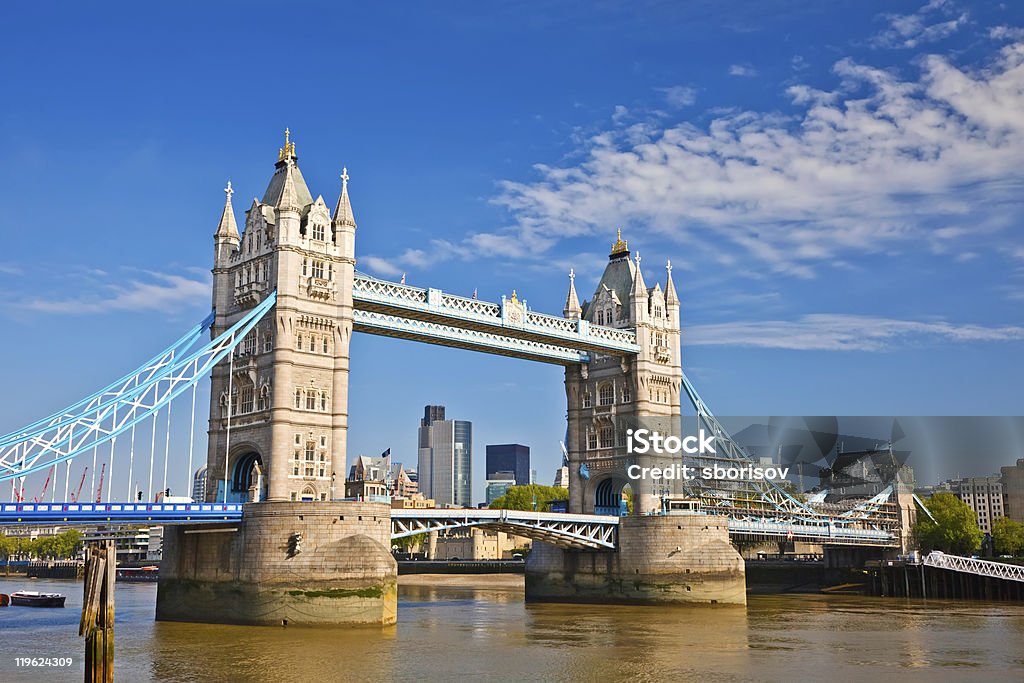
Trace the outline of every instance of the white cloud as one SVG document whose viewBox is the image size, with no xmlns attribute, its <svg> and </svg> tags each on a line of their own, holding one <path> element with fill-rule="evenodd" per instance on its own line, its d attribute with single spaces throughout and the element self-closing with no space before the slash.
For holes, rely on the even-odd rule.
<svg viewBox="0 0 1024 683">
<path fill-rule="evenodd" d="M 957 343 L 984 342 L 1012 342 L 1024 340 L 1024 327 L 1014 326 L 990 327 L 978 325 L 912 321 L 880 317 L 838 314 L 812 314 L 793 320 L 742 321 L 718 324 L 692 325 L 683 329 L 683 344 L 691 346 L 705 345 L 803 350 L 852 351 L 875 351 L 887 349 L 896 345 L 926 341 L 941 341 Z"/>
<path fill-rule="evenodd" d="M 681 85 L 666 87 L 655 89 L 663 94 L 667 103 L 674 108 L 681 108 L 689 106 L 696 102 L 697 92 L 694 88 Z"/>
<path fill-rule="evenodd" d="M 1024 28 L 1018 27 L 1012 27 L 1001 25 L 990 29 L 989 34 L 990 38 L 997 40 L 1020 41 L 1024 40 Z"/>
<path fill-rule="evenodd" d="M 6 263 L 0 262 L 0 274 L 9 275 L 21 275 L 23 272 L 22 268 L 16 264 L 12 263 Z"/>
<path fill-rule="evenodd" d="M 1024 45 L 1009 45 L 984 67 L 962 68 L 937 55 L 922 59 L 918 78 L 905 80 L 892 72 L 843 59 L 832 68 L 841 83 L 829 92 L 798 85 L 787 90 L 799 112 L 795 115 L 750 111 L 718 113 L 707 125 L 647 123 L 641 141 L 633 132 L 614 127 L 590 137 L 573 158 L 582 159 L 573 167 L 535 166 L 539 179 L 531 182 L 505 181 L 495 202 L 508 208 L 516 225 L 492 236 L 524 245 L 522 257 L 542 257 L 548 247 L 567 237 L 608 233 L 614 227 L 635 225 L 698 250 L 703 262 L 742 262 L 801 277 L 814 277 L 817 264 L 840 262 L 845 255 L 887 252 L 924 241 L 949 254 L 998 246 L 998 233 L 1018 217 L 1024 172 Z M 476 234 L 462 247 L 486 255 L 487 234 Z"/>
<path fill-rule="evenodd" d="M 729 67 L 728 72 L 730 76 L 745 77 L 753 77 L 757 75 L 757 70 L 750 65 L 734 64 Z"/>
<path fill-rule="evenodd" d="M 209 278 L 195 279 L 179 275 L 143 270 L 139 276 L 124 283 L 112 283 L 101 285 L 95 292 L 88 292 L 77 298 L 37 297 L 14 303 L 14 307 L 24 310 L 46 313 L 65 314 L 92 314 L 125 311 L 165 310 L 175 307 L 209 301 L 211 284 Z"/>
<path fill-rule="evenodd" d="M 931 0 L 916 12 L 908 15 L 884 14 L 879 16 L 888 23 L 888 27 L 872 38 L 871 44 L 877 47 L 892 48 L 913 48 L 945 38 L 955 32 L 967 22 L 969 15 L 965 12 L 957 13 L 950 0 Z"/>
<path fill-rule="evenodd" d="M 400 275 L 403 271 L 386 259 L 375 256 L 361 256 L 359 259 L 359 264 L 364 265 L 370 270 L 378 274 L 386 276 L 391 276 Z"/>
</svg>

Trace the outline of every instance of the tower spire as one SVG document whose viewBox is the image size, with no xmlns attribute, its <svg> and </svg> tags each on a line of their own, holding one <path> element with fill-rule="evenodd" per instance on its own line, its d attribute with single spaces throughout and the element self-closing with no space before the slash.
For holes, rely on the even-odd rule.
<svg viewBox="0 0 1024 683">
<path fill-rule="evenodd" d="M 234 192 L 230 180 L 224 190 L 226 197 L 225 205 L 215 234 L 215 238 L 233 240 L 237 243 L 240 238 L 232 205 L 231 196 Z"/>
<path fill-rule="evenodd" d="M 679 300 L 672 276 L 672 268 L 671 261 L 667 259 L 666 268 L 667 274 L 666 297 L 666 304 L 668 305 L 679 304 Z"/>
<path fill-rule="evenodd" d="M 612 245 L 609 257 L 611 259 L 615 259 L 623 255 L 628 256 L 629 252 L 628 246 L 628 242 L 622 239 L 621 232 L 621 228 L 617 230 L 617 241 Z"/>
<path fill-rule="evenodd" d="M 641 267 L 641 257 L 639 252 L 636 252 L 634 259 L 635 263 L 633 282 L 630 291 L 630 295 L 631 297 L 641 296 L 646 297 L 648 293 L 642 274 Z"/>
<path fill-rule="evenodd" d="M 340 176 L 342 183 L 341 193 L 338 200 L 334 214 L 333 223 L 334 226 L 347 226 L 355 229 L 356 225 L 347 188 L 350 177 L 347 172 L 347 167 L 344 167 Z"/>
<path fill-rule="evenodd" d="M 563 312 L 564 317 L 571 319 L 577 320 L 582 316 L 582 311 L 577 294 L 574 282 L 575 278 L 574 270 L 570 268 L 569 275 L 569 290 Z"/>
</svg>

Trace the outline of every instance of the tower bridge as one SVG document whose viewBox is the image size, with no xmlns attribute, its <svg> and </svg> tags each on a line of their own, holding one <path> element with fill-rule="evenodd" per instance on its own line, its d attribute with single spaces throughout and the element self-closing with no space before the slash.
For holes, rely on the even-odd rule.
<svg viewBox="0 0 1024 683">
<path fill-rule="evenodd" d="M 742 583 L 742 566 L 729 540 L 802 539 L 825 544 L 880 548 L 904 546 L 913 508 L 895 492 L 840 508 L 798 500 L 773 482 L 629 480 L 628 467 L 666 467 L 674 463 L 672 456 L 628 454 L 625 436 L 628 427 L 649 426 L 667 435 L 681 432 L 683 396 L 694 408 L 700 425 L 716 436 L 717 454 L 694 456 L 691 465 L 750 464 L 749 457 L 720 424 L 682 370 L 680 301 L 667 259 L 664 280 L 648 287 L 640 260 L 619 233 L 593 296 L 581 302 L 572 270 L 561 316 L 535 312 L 515 291 L 494 303 L 375 278 L 356 270 L 356 223 L 345 169 L 333 212 L 320 195 L 314 199 L 299 168 L 295 145 L 287 135 L 264 195 L 251 201 L 240 233 L 228 182 L 224 207 L 214 235 L 213 314 L 135 371 L 69 407 L 0 438 L 0 482 L 11 481 L 12 503 L 0 505 L 0 524 L 34 515 L 64 524 L 108 514 L 122 520 L 149 520 L 159 504 L 118 503 L 115 492 L 86 510 L 68 495 L 73 459 L 114 464 L 117 439 L 130 440 L 129 483 L 135 467 L 149 472 L 149 492 L 153 491 L 159 415 L 170 425 L 173 401 L 180 396 L 190 401 L 191 434 L 196 428 L 196 385 L 210 376 L 206 498 L 196 510 L 159 507 L 162 521 L 184 525 L 240 522 L 240 540 L 216 533 L 167 536 L 170 549 L 158 611 L 160 618 L 209 618 L 186 588 L 201 583 L 211 590 L 227 579 L 254 595 L 296 573 L 297 555 L 278 558 L 281 547 L 294 547 L 296 537 L 314 535 L 318 554 L 348 558 L 345 565 L 320 564 L 311 581 L 321 586 L 350 585 L 356 576 L 377 576 L 383 602 L 353 620 L 389 621 L 390 538 L 427 530 L 474 526 L 509 529 L 540 540 L 531 592 L 539 598 L 564 598 L 573 591 L 589 599 L 655 600 L 645 586 L 699 566 L 717 571 L 705 594 L 736 602 L 736 574 Z M 564 366 L 567 409 L 567 458 L 570 474 L 569 514 L 492 511 L 391 511 L 386 506 L 334 501 L 331 473 L 345 470 L 348 424 L 349 343 L 356 331 Z M 58 502 L 55 482 L 48 503 L 23 500 L 26 477 L 64 475 L 64 502 Z M 593 587 L 623 573 L 633 574 L 636 594 L 610 596 Z M 634 517 L 621 519 L 605 515 L 627 484 L 634 490 Z M 665 499 L 691 499 L 698 514 L 676 517 L 661 514 Z M 136 457 L 137 435 L 148 425 L 149 455 Z M 162 460 L 165 489 L 171 449 L 169 430 Z M 209 563 L 214 556 L 231 559 L 228 575 Z M 616 566 L 590 557 L 610 550 Z M 238 620 L 259 622 L 240 604 Z M 673 592 L 672 600 L 701 599 Z M 331 604 L 318 606 L 330 621 Z M 266 539 L 291 537 L 284 546 Z M 189 439 L 188 469 L 194 457 Z"/>
</svg>

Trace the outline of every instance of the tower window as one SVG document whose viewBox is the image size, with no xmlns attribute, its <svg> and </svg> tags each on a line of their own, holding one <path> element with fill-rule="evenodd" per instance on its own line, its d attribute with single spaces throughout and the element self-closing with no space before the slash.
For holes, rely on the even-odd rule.
<svg viewBox="0 0 1024 683">
<path fill-rule="evenodd" d="M 253 412 L 254 406 L 254 386 L 248 385 L 241 388 L 240 393 L 239 410 L 240 414 L 244 414 Z"/>
<path fill-rule="evenodd" d="M 600 430 L 600 444 L 601 448 L 609 448 L 614 446 L 614 428 L 610 425 L 603 425 Z"/>
<path fill-rule="evenodd" d="M 323 353 L 327 354 L 328 352 L 328 339 L 325 335 L 322 340 L 322 349 Z"/>
<path fill-rule="evenodd" d="M 591 428 L 587 428 L 587 446 L 588 450 L 593 450 L 597 449 L 598 445 L 597 440 L 597 433 Z"/>
<path fill-rule="evenodd" d="M 297 388 L 295 392 L 295 409 L 301 409 L 302 405 L 302 396 L 303 392 L 301 388 Z"/>
<path fill-rule="evenodd" d="M 604 312 L 605 311 L 601 310 L 597 312 L 596 319 L 596 324 L 599 325 L 604 325 Z"/>
<path fill-rule="evenodd" d="M 614 404 L 614 386 L 610 383 L 604 383 L 599 388 L 599 405 L 604 406 L 608 406 Z"/>
<path fill-rule="evenodd" d="M 306 410 L 316 410 L 316 404 L 317 392 L 311 390 L 306 393 Z"/>
<path fill-rule="evenodd" d="M 307 276 L 308 274 L 308 259 L 304 258 L 302 260 L 302 276 Z"/>
<path fill-rule="evenodd" d="M 324 279 L 324 262 L 322 261 L 314 260 L 312 263 L 312 276 L 315 278 Z"/>
<path fill-rule="evenodd" d="M 312 237 L 314 240 L 323 241 L 324 239 L 324 226 L 316 222 L 312 227 Z"/>
<path fill-rule="evenodd" d="M 263 336 L 263 352 L 268 353 L 272 351 L 272 335 L 268 333 Z"/>
<path fill-rule="evenodd" d="M 302 350 L 303 348 L 303 337 L 300 333 L 296 338 L 296 346 L 297 350 Z"/>
<path fill-rule="evenodd" d="M 621 399 L 623 403 L 627 403 L 631 402 L 631 391 L 629 386 L 623 386 L 621 392 Z"/>
<path fill-rule="evenodd" d="M 584 392 L 582 400 L 582 408 L 590 408 L 592 404 L 592 399 L 591 395 L 589 391 Z"/>
<path fill-rule="evenodd" d="M 327 395 L 325 391 L 320 394 L 320 407 L 321 411 L 326 412 L 327 410 Z"/>
</svg>

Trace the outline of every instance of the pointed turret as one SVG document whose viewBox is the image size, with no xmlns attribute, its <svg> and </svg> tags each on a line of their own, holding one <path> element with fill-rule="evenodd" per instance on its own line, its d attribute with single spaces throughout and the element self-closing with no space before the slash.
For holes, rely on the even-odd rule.
<svg viewBox="0 0 1024 683">
<path fill-rule="evenodd" d="M 226 195 L 225 205 L 215 234 L 215 238 L 224 239 L 234 239 L 236 243 L 240 238 L 233 210 L 231 196 L 234 192 L 230 180 L 229 180 L 224 191 Z"/>
<path fill-rule="evenodd" d="M 332 224 L 337 227 L 343 226 L 356 228 L 356 225 L 347 188 L 349 177 L 346 166 L 341 173 L 342 187 L 341 192 L 336 207 Z"/>
<path fill-rule="evenodd" d="M 629 296 L 633 319 L 635 324 L 647 319 L 648 315 L 649 294 L 642 275 L 641 262 L 641 258 L 638 251 L 634 256 L 635 264 L 633 271 L 633 278 Z"/>
<path fill-rule="evenodd" d="M 574 270 L 571 269 L 569 273 L 569 281 L 570 279 L 569 289 L 565 305 L 563 311 L 564 317 L 573 320 L 579 320 L 582 314 L 582 309 L 579 302 L 574 282 L 575 278 Z"/>
<path fill-rule="evenodd" d="M 226 263 L 232 252 L 238 247 L 240 240 L 231 200 L 231 196 L 234 191 L 229 180 L 225 190 L 226 198 L 225 205 L 214 237 L 215 241 L 215 265 L 220 265 Z"/>
<path fill-rule="evenodd" d="M 332 222 L 333 239 L 340 251 L 341 255 L 351 259 L 355 259 L 354 245 L 356 226 L 348 191 L 349 176 L 347 172 L 347 167 L 343 167 L 340 177 L 342 184 L 341 190 Z"/>
<path fill-rule="evenodd" d="M 679 305 L 679 300 L 672 276 L 672 267 L 670 259 L 666 265 L 667 276 L 666 295 L 666 305 Z"/>
</svg>

